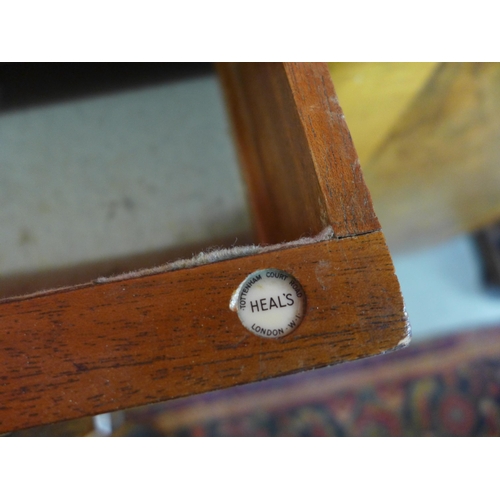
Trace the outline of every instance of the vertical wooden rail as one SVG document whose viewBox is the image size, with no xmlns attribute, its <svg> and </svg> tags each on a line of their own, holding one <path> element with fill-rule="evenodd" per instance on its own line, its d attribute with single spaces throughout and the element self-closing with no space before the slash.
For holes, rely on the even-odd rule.
<svg viewBox="0 0 500 500">
<path fill-rule="evenodd" d="M 380 226 L 373 210 L 370 195 L 363 180 L 359 162 L 326 65 L 322 64 L 276 63 L 231 63 L 218 65 L 233 123 L 259 239 L 267 244 L 288 241 L 319 233 L 325 226 L 331 226 L 337 237 L 353 236 L 379 230 Z"/>
</svg>

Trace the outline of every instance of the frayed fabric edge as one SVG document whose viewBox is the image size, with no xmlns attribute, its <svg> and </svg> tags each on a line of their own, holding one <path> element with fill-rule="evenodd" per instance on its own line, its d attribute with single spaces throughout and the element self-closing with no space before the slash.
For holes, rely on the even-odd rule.
<svg viewBox="0 0 500 500">
<path fill-rule="evenodd" d="M 296 247 L 319 242 L 329 240 L 334 238 L 334 232 L 331 227 L 327 227 L 314 237 L 306 237 L 290 242 L 279 244 L 265 246 L 253 245 L 234 247 L 223 249 L 217 249 L 212 251 L 202 252 L 189 259 L 182 259 L 160 266 L 120 274 L 108 277 L 100 277 L 92 281 L 75 285 L 49 289 L 45 289 L 29 294 L 5 298 L 0 300 L 0 304 L 21 300 L 25 300 L 41 296 L 84 288 L 92 285 L 109 283 L 158 274 L 165 272 L 196 267 L 216 262 L 234 259 L 240 257 L 267 253 L 272 251 Z"/>
<path fill-rule="evenodd" d="M 189 259 L 181 259 L 161 266 L 129 272 L 109 277 L 100 277 L 93 281 L 93 283 L 100 284 L 153 275 L 165 272 L 183 269 L 187 269 L 222 261 L 229 260 L 241 257 L 260 254 L 319 242 L 328 240 L 334 238 L 334 232 L 331 227 L 327 227 L 314 237 L 306 237 L 286 243 L 263 246 L 257 245 L 240 246 L 228 248 L 217 249 L 207 252 L 201 252 Z"/>
</svg>

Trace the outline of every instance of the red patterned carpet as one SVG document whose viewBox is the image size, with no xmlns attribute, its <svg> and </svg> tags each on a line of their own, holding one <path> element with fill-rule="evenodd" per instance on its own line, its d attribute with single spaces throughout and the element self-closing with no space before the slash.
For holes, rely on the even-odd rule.
<svg viewBox="0 0 500 500">
<path fill-rule="evenodd" d="M 500 436 L 500 327 L 486 330 L 471 331 L 441 339 L 412 345 L 401 351 L 333 367 L 135 409 L 115 414 L 123 420 L 113 434 L 121 436 Z M 92 435 L 92 419 L 88 418 L 19 432 L 13 435 Z"/>
<path fill-rule="evenodd" d="M 402 351 L 342 365 L 253 384 L 241 387 L 132 410 L 125 413 L 126 421 L 115 434 L 134 436 L 495 436 L 500 435 L 500 328 L 479 331 L 472 331 L 442 339 L 413 345 Z"/>
</svg>

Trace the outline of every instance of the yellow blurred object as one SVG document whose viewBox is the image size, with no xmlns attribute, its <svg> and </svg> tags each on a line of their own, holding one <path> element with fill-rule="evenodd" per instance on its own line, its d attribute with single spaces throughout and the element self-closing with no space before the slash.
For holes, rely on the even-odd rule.
<svg viewBox="0 0 500 500">
<path fill-rule="evenodd" d="M 357 151 L 362 167 L 368 162 L 394 126 L 398 120 L 427 82 L 439 63 L 329 63 L 329 70 Z"/>
<path fill-rule="evenodd" d="M 434 244 L 461 233 L 471 231 L 500 220 L 500 63 L 331 63 L 329 67 L 338 96 L 360 158 L 365 179 L 373 198 L 374 206 L 391 250 L 401 251 Z"/>
</svg>

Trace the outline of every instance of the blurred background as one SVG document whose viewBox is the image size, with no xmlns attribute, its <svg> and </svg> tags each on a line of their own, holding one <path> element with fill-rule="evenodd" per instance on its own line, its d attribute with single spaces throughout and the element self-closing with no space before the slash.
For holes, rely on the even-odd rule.
<svg viewBox="0 0 500 500">
<path fill-rule="evenodd" d="M 141 436 L 182 435 L 500 435 L 500 230 L 496 223 L 500 218 L 500 63 L 329 63 L 329 68 L 398 274 L 413 331 L 412 345 L 404 350 L 356 362 L 150 406 L 17 432 L 13 435 L 118 435 Z M 216 72 L 210 64 L 53 64 L 0 64 L 0 297 L 8 297 L 57 286 L 80 283 L 102 276 L 159 264 L 211 247 L 246 244 L 253 240 L 249 210 Z"/>
</svg>

